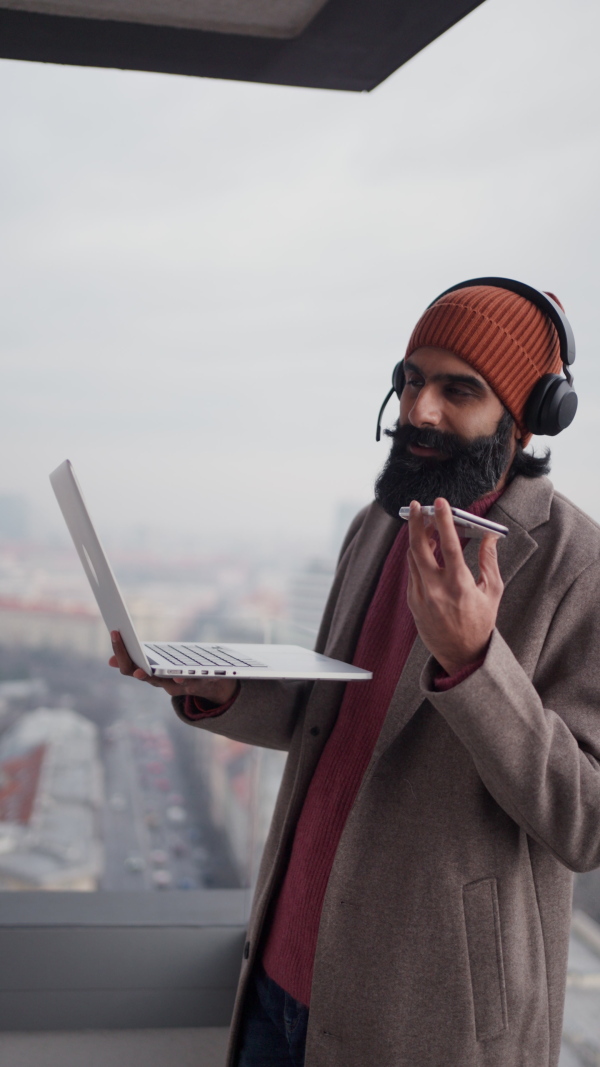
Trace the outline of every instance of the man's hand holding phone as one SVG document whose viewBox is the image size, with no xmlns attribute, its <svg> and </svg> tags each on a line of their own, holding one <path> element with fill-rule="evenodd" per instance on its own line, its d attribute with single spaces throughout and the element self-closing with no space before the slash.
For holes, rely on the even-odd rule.
<svg viewBox="0 0 600 1067">
<path fill-rule="evenodd" d="M 431 525 L 427 525 L 420 504 L 414 500 L 410 506 L 409 529 L 410 546 L 408 552 L 409 573 L 408 600 L 421 639 L 445 671 L 451 676 L 475 662 L 485 654 L 494 626 L 504 587 L 498 565 L 496 547 L 497 535 L 488 532 L 482 539 L 479 549 L 479 577 L 476 581 L 464 560 L 462 548 L 449 504 L 444 498 L 435 500 L 435 524 L 438 530 L 443 566 L 439 565 L 435 557 L 435 542 L 431 537 Z"/>
</svg>

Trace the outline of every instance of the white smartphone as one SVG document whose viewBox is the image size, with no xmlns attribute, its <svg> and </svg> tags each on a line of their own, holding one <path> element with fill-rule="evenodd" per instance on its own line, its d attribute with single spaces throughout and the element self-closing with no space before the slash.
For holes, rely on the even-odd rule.
<svg viewBox="0 0 600 1067">
<path fill-rule="evenodd" d="M 451 507 L 454 523 L 460 535 L 481 538 L 487 533 L 492 533 L 500 537 L 508 536 L 509 531 L 507 527 L 457 508 Z M 434 517 L 435 512 L 434 505 L 429 506 L 422 506 L 422 512 L 428 516 Z M 399 511 L 400 518 L 408 520 L 410 512 L 410 507 L 402 507 Z"/>
</svg>

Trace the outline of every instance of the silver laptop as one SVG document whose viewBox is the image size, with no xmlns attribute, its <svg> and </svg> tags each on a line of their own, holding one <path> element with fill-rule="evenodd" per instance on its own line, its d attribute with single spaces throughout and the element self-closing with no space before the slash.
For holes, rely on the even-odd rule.
<svg viewBox="0 0 600 1067">
<path fill-rule="evenodd" d="M 140 642 L 110 565 L 92 523 L 71 463 L 66 459 L 50 476 L 52 486 L 108 631 L 119 630 L 129 654 L 134 663 L 149 674 L 164 677 L 177 675 L 235 677 L 242 679 L 316 679 L 336 681 L 369 680 L 372 676 L 371 672 L 294 645 L 175 642 Z"/>
</svg>

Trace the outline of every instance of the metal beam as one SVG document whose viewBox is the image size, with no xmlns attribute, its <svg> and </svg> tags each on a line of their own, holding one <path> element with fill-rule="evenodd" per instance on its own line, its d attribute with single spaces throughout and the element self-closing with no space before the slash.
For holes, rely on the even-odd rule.
<svg viewBox="0 0 600 1067">
<path fill-rule="evenodd" d="M 484 1 L 480 0 L 330 0 L 300 36 L 290 40 L 217 33 L 132 23 L 45 15 L 2 8 L 0 0 L 0 58 L 96 67 L 108 67 L 255 82 L 355 91 L 371 90 L 443 32 Z"/>
</svg>

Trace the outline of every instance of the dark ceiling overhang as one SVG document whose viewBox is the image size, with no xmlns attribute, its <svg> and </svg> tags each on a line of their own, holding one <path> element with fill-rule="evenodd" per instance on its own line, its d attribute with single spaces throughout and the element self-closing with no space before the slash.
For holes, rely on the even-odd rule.
<svg viewBox="0 0 600 1067">
<path fill-rule="evenodd" d="M 317 14 L 294 36 L 274 36 L 282 31 L 268 27 L 257 30 L 236 27 L 236 33 L 108 19 L 43 13 L 39 10 L 19 10 L 20 0 L 9 0 L 10 8 L 0 0 L 0 58 L 95 67 L 106 67 L 308 87 L 360 91 L 373 89 L 394 71 L 476 7 L 484 0 L 328 0 L 324 5 L 314 4 Z M 38 8 L 52 8 L 52 0 L 39 0 Z M 36 7 L 36 0 L 21 0 L 27 6 Z"/>
</svg>

